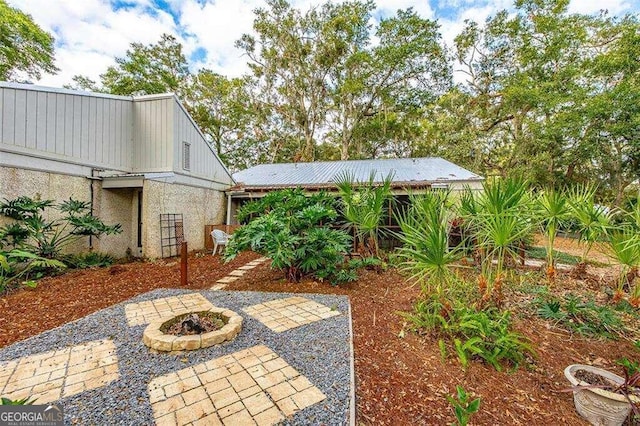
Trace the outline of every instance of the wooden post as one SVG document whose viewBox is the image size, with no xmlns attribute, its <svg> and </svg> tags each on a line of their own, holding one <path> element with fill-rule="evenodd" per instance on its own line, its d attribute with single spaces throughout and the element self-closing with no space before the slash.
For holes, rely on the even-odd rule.
<svg viewBox="0 0 640 426">
<path fill-rule="evenodd" d="M 181 286 L 186 288 L 187 284 L 187 242 L 183 241 L 181 245 Z"/>
</svg>

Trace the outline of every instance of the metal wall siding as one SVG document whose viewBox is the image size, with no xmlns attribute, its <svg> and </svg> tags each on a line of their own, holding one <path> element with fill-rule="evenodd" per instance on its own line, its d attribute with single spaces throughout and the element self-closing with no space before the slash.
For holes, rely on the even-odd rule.
<svg viewBox="0 0 640 426">
<path fill-rule="evenodd" d="M 171 98 L 158 99 L 134 101 L 135 116 L 134 121 L 135 125 L 134 134 L 134 144 L 136 171 L 147 171 L 172 170 L 172 140 L 173 134 L 172 129 Z"/>
<path fill-rule="evenodd" d="M 123 154 L 130 151 L 131 143 L 131 109 L 129 105 L 132 101 L 99 97 L 92 97 L 81 94 L 76 95 L 66 92 L 41 91 L 18 88 L 0 87 L 0 144 L 10 149 L 14 147 L 45 158 L 56 158 L 60 160 L 81 161 L 91 165 L 107 169 L 127 171 L 131 169 L 132 161 L 131 156 Z"/>
<path fill-rule="evenodd" d="M 26 92 L 22 91 L 17 91 L 15 94 L 15 106 L 14 104 L 15 112 L 15 143 L 17 146 L 26 147 L 26 107 L 27 101 Z"/>
</svg>

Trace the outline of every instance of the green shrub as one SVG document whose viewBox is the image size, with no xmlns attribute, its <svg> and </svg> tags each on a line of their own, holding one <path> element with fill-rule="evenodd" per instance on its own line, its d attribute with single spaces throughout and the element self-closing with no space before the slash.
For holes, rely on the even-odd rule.
<svg viewBox="0 0 640 426">
<path fill-rule="evenodd" d="M 48 259 L 26 251 L 17 249 L 13 249 L 5 252 L 0 251 L 0 294 L 13 287 L 17 287 L 21 283 L 31 287 L 35 287 L 34 282 L 30 280 L 36 274 L 35 278 L 40 278 L 41 273 L 53 270 L 58 270 L 67 267 L 61 262 L 54 259 Z"/>
<path fill-rule="evenodd" d="M 478 311 L 460 302 L 451 303 L 435 297 L 429 297 L 416 304 L 413 313 L 404 315 L 415 327 L 419 331 L 432 332 L 447 338 L 463 367 L 467 367 L 471 359 L 479 358 L 500 372 L 505 364 L 515 369 L 526 360 L 527 355 L 534 356 L 535 352 L 530 343 L 524 336 L 511 330 L 511 314 L 507 311 L 500 311 L 494 308 Z M 441 344 L 441 353 L 446 353 Z"/>
<path fill-rule="evenodd" d="M 248 203 L 243 207 L 241 216 L 249 222 L 234 233 L 226 247 L 224 255 L 226 261 L 230 261 L 243 251 L 250 250 L 259 253 L 272 259 L 271 266 L 284 271 L 287 279 L 292 282 L 297 282 L 305 275 L 311 275 L 320 280 L 327 280 L 334 283 L 352 279 L 353 275 L 343 271 L 344 257 L 350 249 L 351 237 L 344 231 L 328 227 L 338 217 L 334 206 L 335 200 L 324 193 L 316 194 L 306 197 L 300 189 L 273 192 L 263 199 Z"/>
<path fill-rule="evenodd" d="M 116 234 L 122 232 L 121 225 L 106 225 L 99 219 L 91 214 L 90 203 L 71 199 L 56 205 L 50 200 L 34 200 L 28 197 L 19 197 L 13 200 L 6 200 L 0 204 L 0 214 L 13 219 L 15 222 L 0 228 L 0 249 L 7 245 L 24 250 L 45 258 L 59 258 L 64 247 L 76 241 L 84 236 L 100 237 L 102 235 Z M 51 221 L 45 218 L 44 211 L 48 208 L 57 210 L 64 215 L 61 219 Z"/>
<path fill-rule="evenodd" d="M 537 309 L 537 314 L 546 320 L 550 320 L 565 329 L 589 336 L 601 336 L 614 339 L 626 330 L 619 314 L 612 308 L 608 306 L 599 306 L 592 300 L 586 300 L 578 296 L 571 294 L 558 298 L 552 295 L 543 293 L 532 302 Z"/>
<path fill-rule="evenodd" d="M 400 268 L 410 275 L 410 279 L 420 283 L 425 294 L 433 292 L 441 295 L 446 286 L 450 285 L 455 278 L 453 271 L 454 264 L 461 258 L 461 251 L 457 248 L 449 249 L 449 213 L 445 206 L 448 200 L 448 193 L 432 191 L 422 195 L 410 195 L 410 207 L 405 211 L 400 213 L 396 216 L 402 231 L 396 237 L 404 244 L 398 251 L 400 257 L 403 261 Z"/>
<path fill-rule="evenodd" d="M 377 173 L 374 169 L 370 174 L 368 181 L 362 182 L 356 181 L 355 175 L 348 172 L 339 174 L 335 180 L 340 196 L 342 214 L 350 225 L 354 228 L 359 248 L 364 255 L 379 256 L 379 249 L 380 225 L 386 215 L 388 201 L 392 198 L 391 185 L 393 178 L 392 173 L 385 177 L 381 183 L 375 182 Z"/>
<path fill-rule="evenodd" d="M 86 253 L 63 256 L 63 262 L 69 267 L 79 269 L 83 269 L 95 267 L 104 267 L 112 265 L 115 261 L 113 257 L 105 253 L 93 252 Z"/>
</svg>

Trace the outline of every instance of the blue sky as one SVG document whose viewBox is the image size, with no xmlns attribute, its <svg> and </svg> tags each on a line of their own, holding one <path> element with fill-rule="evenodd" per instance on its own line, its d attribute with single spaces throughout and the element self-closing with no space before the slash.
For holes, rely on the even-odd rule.
<svg viewBox="0 0 640 426">
<path fill-rule="evenodd" d="M 54 34 L 56 41 L 56 63 L 61 71 L 56 75 L 44 75 L 38 84 L 57 87 L 70 82 L 73 75 L 82 74 L 95 79 L 119 56 L 123 56 L 131 42 L 155 43 L 163 32 L 174 34 L 182 43 L 193 68 L 207 67 L 228 76 L 237 76 L 246 71 L 246 60 L 234 46 L 234 42 L 244 33 L 251 31 L 254 9 L 264 5 L 264 0 L 8 0 L 9 4 L 30 14 L 41 27 Z M 451 43 L 456 34 L 462 29 L 464 20 L 469 19 L 481 22 L 499 10 L 512 7 L 513 0 L 376 0 L 377 16 L 389 16 L 397 10 L 412 7 L 424 17 L 439 20 L 443 37 L 446 43 Z M 596 13 L 601 9 L 607 9 L 612 16 L 640 12 L 640 2 L 636 0 L 571 0 L 570 11 L 581 13 Z M 303 10 L 320 2 L 311 0 L 288 0 Z"/>
</svg>

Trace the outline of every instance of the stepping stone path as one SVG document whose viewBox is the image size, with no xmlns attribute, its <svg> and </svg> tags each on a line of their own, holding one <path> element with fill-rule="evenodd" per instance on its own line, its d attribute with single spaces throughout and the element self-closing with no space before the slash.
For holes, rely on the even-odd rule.
<svg viewBox="0 0 640 426">
<path fill-rule="evenodd" d="M 326 396 L 308 380 L 270 349 L 262 344 L 218 358 L 153 379 L 149 384 L 148 389 L 154 416 L 157 424 L 168 425 L 273 425 L 298 411 L 324 400 Z"/>
<path fill-rule="evenodd" d="M 118 363 L 115 345 L 111 340 L 98 340 L 75 346 L 24 357 L 17 360 L 0 363 L 0 395 L 15 400 L 25 398 L 36 399 L 35 404 L 42 404 L 55 401 L 84 391 L 101 387 L 119 378 Z"/>
<path fill-rule="evenodd" d="M 261 257 L 246 264 L 232 271 L 226 276 L 216 281 L 216 284 L 210 290 L 221 290 L 225 288 L 227 284 L 233 282 L 237 280 L 241 277 L 248 271 L 258 266 L 269 259 L 266 257 Z"/>
<path fill-rule="evenodd" d="M 242 310 L 256 319 L 275 332 L 281 332 L 307 324 L 335 316 L 341 313 L 321 304 L 299 296 L 281 299 L 277 299 L 248 307 Z"/>
<path fill-rule="evenodd" d="M 127 304 L 125 307 L 125 313 L 127 320 L 129 326 L 143 325 L 165 317 L 170 317 L 193 311 L 209 311 L 213 306 L 205 297 L 198 293 L 189 294 L 146 301 L 138 303 Z"/>
</svg>

